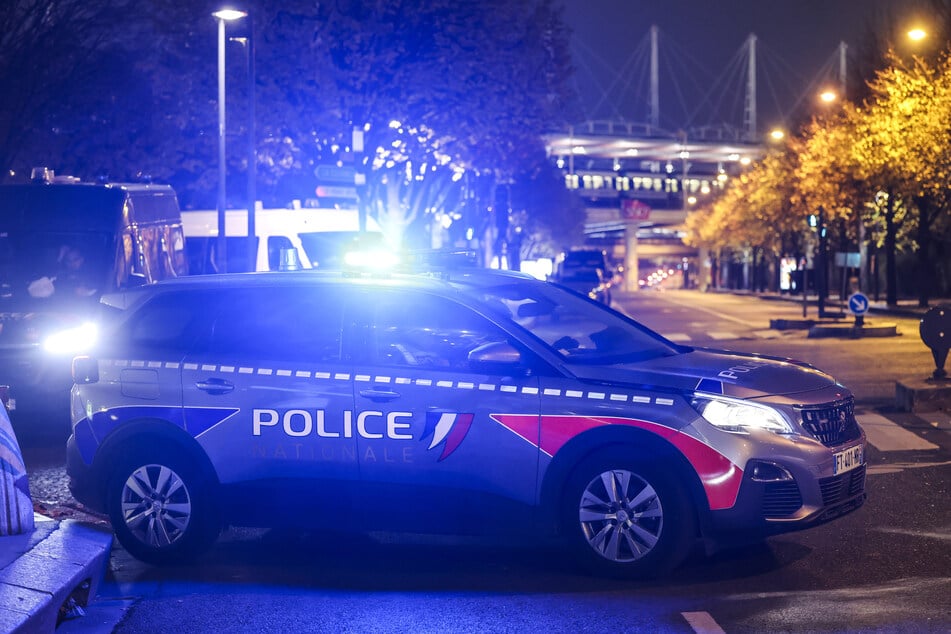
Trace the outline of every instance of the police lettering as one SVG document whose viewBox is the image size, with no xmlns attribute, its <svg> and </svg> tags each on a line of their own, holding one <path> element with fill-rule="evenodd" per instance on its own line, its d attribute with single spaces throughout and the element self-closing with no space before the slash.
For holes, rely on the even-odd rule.
<svg viewBox="0 0 951 634">
<path fill-rule="evenodd" d="M 719 378 L 738 380 L 740 374 L 744 374 L 765 366 L 765 363 L 748 362 L 744 364 L 738 364 L 718 373 Z"/>
<path fill-rule="evenodd" d="M 349 410 L 342 411 L 342 420 L 336 421 L 330 420 L 325 410 L 310 411 L 301 409 L 289 409 L 280 414 L 277 410 L 267 409 L 253 409 L 252 414 L 252 428 L 254 436 L 261 436 L 264 428 L 279 427 L 288 437 L 303 437 L 314 435 L 323 438 L 352 438 L 355 434 L 366 439 L 377 439 L 412 440 L 412 435 L 408 431 L 411 426 L 412 413 L 400 412 L 361 411 L 357 413 Z"/>
</svg>

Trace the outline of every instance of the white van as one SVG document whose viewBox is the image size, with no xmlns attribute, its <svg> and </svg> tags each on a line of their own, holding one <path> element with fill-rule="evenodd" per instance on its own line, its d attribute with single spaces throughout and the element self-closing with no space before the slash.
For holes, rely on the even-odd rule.
<svg viewBox="0 0 951 634">
<path fill-rule="evenodd" d="M 359 236 L 359 222 L 357 210 L 318 208 L 257 209 L 255 217 L 254 266 L 249 266 L 249 253 L 247 209 L 226 210 L 227 272 L 279 270 L 281 249 L 296 248 L 302 268 L 325 268 L 337 266 L 343 248 Z M 182 211 L 183 224 L 191 273 L 216 273 L 215 254 L 218 233 L 217 210 Z M 367 235 L 361 238 L 379 244 L 384 240 L 377 221 L 367 218 Z"/>
</svg>

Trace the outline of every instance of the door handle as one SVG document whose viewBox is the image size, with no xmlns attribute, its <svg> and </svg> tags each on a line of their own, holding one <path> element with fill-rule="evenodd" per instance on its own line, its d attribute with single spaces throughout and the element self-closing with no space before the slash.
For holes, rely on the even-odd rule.
<svg viewBox="0 0 951 634">
<path fill-rule="evenodd" d="M 226 380 L 214 378 L 211 378 L 206 380 L 196 382 L 196 387 L 201 390 L 213 395 L 219 395 L 229 393 L 234 390 L 234 384 Z"/>
<path fill-rule="evenodd" d="M 367 389 L 359 391 L 359 395 L 374 402 L 384 402 L 393 400 L 399 398 L 401 394 L 392 390 L 374 389 Z"/>
</svg>

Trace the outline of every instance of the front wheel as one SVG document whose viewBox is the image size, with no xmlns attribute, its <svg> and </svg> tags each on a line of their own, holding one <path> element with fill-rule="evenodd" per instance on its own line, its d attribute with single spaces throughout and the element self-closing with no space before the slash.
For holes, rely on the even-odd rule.
<svg viewBox="0 0 951 634">
<path fill-rule="evenodd" d="M 566 486 L 562 514 L 562 526 L 568 545 L 581 565 L 592 573 L 605 576 L 634 578 L 659 576 L 668 572 L 681 562 L 688 552 L 696 535 L 695 513 L 689 502 L 689 494 L 674 475 L 666 473 L 656 463 L 639 461 L 632 457 L 612 451 L 593 456 L 578 466 Z"/>
<path fill-rule="evenodd" d="M 153 449 L 136 451 L 122 459 L 109 481 L 107 499 L 108 511 L 116 536 L 128 552 L 140 560 L 157 564 L 177 563 L 191 559 L 210 546 L 217 537 L 220 528 L 211 488 L 198 469 L 184 457 L 182 452 L 167 448 L 158 447 Z"/>
</svg>

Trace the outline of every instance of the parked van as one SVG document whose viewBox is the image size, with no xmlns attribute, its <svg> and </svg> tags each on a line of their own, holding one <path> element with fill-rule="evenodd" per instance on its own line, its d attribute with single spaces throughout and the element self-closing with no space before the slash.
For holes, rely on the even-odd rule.
<svg viewBox="0 0 951 634">
<path fill-rule="evenodd" d="M 383 243 L 383 235 L 376 221 L 368 217 L 366 235 L 360 236 L 357 210 L 315 208 L 268 208 L 255 211 L 255 238 L 252 245 L 248 239 L 247 209 L 227 210 L 225 219 L 227 272 L 280 270 L 281 266 L 281 250 L 294 249 L 298 254 L 301 268 L 332 268 L 337 266 L 343 245 L 358 239 L 364 242 Z M 182 211 L 189 269 L 194 273 L 216 273 L 216 250 L 218 234 L 218 215 L 216 210 Z M 249 265 L 249 255 L 253 256 L 253 266 Z"/>
<path fill-rule="evenodd" d="M 17 433 L 26 434 L 22 421 L 30 417 L 30 425 L 66 432 L 68 420 L 68 393 L 71 382 L 69 366 L 76 346 L 92 342 L 100 295 L 188 274 L 183 231 L 176 193 L 169 185 L 130 183 L 93 184 L 71 177 L 57 177 L 46 168 L 35 170 L 32 184 L 0 185 L 0 387 Z"/>
</svg>

